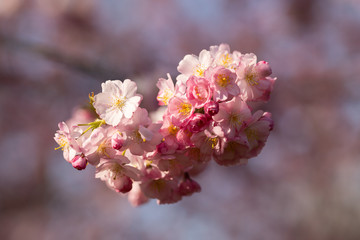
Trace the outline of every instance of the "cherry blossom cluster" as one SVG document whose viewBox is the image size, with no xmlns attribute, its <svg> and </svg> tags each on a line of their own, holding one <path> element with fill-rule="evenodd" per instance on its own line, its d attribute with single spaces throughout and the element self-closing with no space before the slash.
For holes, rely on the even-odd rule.
<svg viewBox="0 0 360 240">
<path fill-rule="evenodd" d="M 227 166 L 238 164 L 246 164 L 249 159 L 258 155 L 264 146 L 273 125 L 270 113 L 251 109 L 255 102 L 268 102 L 276 78 L 270 77 L 272 71 L 268 63 L 264 61 L 257 62 L 257 57 L 253 54 L 242 54 L 237 51 L 231 52 L 228 44 L 222 44 L 200 52 L 199 56 L 187 55 L 181 60 L 178 66 L 179 75 L 174 83 L 169 74 L 166 79 L 160 78 L 157 84 L 159 90 L 157 99 L 162 107 L 156 112 L 161 119 L 152 121 L 146 109 L 139 107 L 143 97 L 137 93 L 137 84 L 129 79 L 123 81 L 115 80 L 102 83 L 102 93 L 89 95 L 94 117 L 87 110 L 78 110 L 75 118 L 70 121 L 59 123 L 59 129 L 55 134 L 55 140 L 63 151 L 64 159 L 78 170 L 85 169 L 88 163 L 96 167 L 95 177 L 100 179 L 116 192 L 127 193 L 130 203 L 135 206 L 143 204 L 153 197 L 160 204 L 177 202 L 184 196 L 188 196 L 201 190 L 200 186 L 192 177 L 204 170 L 212 158 L 217 164 Z"/>
</svg>

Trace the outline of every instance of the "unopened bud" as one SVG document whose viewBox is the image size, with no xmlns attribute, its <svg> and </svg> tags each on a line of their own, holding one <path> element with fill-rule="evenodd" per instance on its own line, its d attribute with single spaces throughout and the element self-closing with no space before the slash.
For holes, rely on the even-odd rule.
<svg viewBox="0 0 360 240">
<path fill-rule="evenodd" d="M 262 61 L 258 62 L 256 66 L 256 70 L 260 78 L 264 78 L 272 74 L 272 70 L 269 64 L 267 64 L 269 63 L 265 61 Z"/>
<path fill-rule="evenodd" d="M 132 188 L 132 183 L 133 183 L 130 177 L 123 175 L 125 176 L 120 177 L 120 178 L 115 184 L 115 191 L 123 193 L 125 193 L 129 192 Z"/>
<path fill-rule="evenodd" d="M 76 155 L 71 161 L 72 166 L 78 170 L 82 170 L 86 168 L 87 164 L 87 160 L 84 155 Z"/>
<path fill-rule="evenodd" d="M 116 132 L 118 133 L 116 133 L 112 136 L 111 141 L 112 148 L 116 150 L 120 150 L 123 146 L 124 142 L 124 138 L 122 137 L 120 133 Z"/>
<path fill-rule="evenodd" d="M 209 101 L 211 102 L 206 103 L 204 107 L 205 114 L 210 115 L 208 116 L 212 116 L 216 115 L 219 111 L 219 103 L 213 101 Z"/>
<path fill-rule="evenodd" d="M 179 187 L 179 193 L 183 196 L 189 196 L 196 192 L 200 192 L 201 191 L 201 187 L 200 186 L 196 181 L 192 180 L 188 174 L 186 173 L 184 178 L 180 184 Z"/>
</svg>

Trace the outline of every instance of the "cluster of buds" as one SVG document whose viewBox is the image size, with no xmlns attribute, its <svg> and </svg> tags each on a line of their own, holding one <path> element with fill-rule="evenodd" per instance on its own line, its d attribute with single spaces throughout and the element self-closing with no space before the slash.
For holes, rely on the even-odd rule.
<svg viewBox="0 0 360 240">
<path fill-rule="evenodd" d="M 137 84 L 129 79 L 123 81 L 109 80 L 102 84 L 102 92 L 90 97 L 90 102 L 97 118 L 86 124 L 73 121 L 68 125 L 63 122 L 59 123 L 59 129 L 55 135 L 55 141 L 62 147 L 64 158 L 75 168 L 82 171 L 89 163 L 97 168 L 95 177 L 100 179 L 116 192 L 127 193 L 130 203 L 135 206 L 145 203 L 150 198 L 157 199 L 159 204 L 172 203 L 201 190 L 200 186 L 192 177 L 204 170 L 212 158 L 217 164 L 227 166 L 247 163 L 248 159 L 259 155 L 274 125 L 270 113 L 259 110 L 254 112 L 251 107 L 253 102 L 268 102 L 276 78 L 269 77 L 272 72 L 268 63 L 264 61 L 257 62 L 255 54 L 242 54 L 237 51 L 231 53 L 228 44 L 222 44 L 200 52 L 199 56 L 187 55 L 179 63 L 177 80 L 175 85 L 169 74 L 167 79 L 160 78 L 157 84 L 159 91 L 157 98 L 164 111 L 157 111 L 161 116 L 159 121 L 151 120 L 147 110 L 139 107 L 143 97 L 137 93 Z"/>
</svg>

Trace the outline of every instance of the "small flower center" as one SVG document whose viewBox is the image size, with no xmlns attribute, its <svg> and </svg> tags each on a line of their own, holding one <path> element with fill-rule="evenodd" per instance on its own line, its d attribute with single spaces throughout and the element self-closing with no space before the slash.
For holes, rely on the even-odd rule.
<svg viewBox="0 0 360 240">
<path fill-rule="evenodd" d="M 219 74 L 217 78 L 217 81 L 218 85 L 222 87 L 226 87 L 230 82 L 229 76 L 227 76 L 223 74 Z"/>
<path fill-rule="evenodd" d="M 123 168 L 118 164 L 114 164 L 114 165 L 111 170 L 111 178 L 112 176 L 113 180 L 116 180 L 117 176 L 121 176 L 122 174 Z"/>
<path fill-rule="evenodd" d="M 194 89 L 195 93 L 195 94 L 198 98 L 198 99 L 202 100 L 205 99 L 206 95 L 206 91 L 205 93 L 204 89 L 200 88 L 197 86 L 196 85 Z"/>
<path fill-rule="evenodd" d="M 257 85 L 259 84 L 255 73 L 254 72 L 250 72 L 245 75 L 245 79 L 248 84 L 252 86 Z"/>
<path fill-rule="evenodd" d="M 242 125 L 242 121 L 240 116 L 235 114 L 231 114 L 229 118 L 230 123 L 232 126 L 236 126 L 238 127 Z"/>
<path fill-rule="evenodd" d="M 214 149 L 218 143 L 218 138 L 216 137 L 212 138 L 208 138 L 208 140 L 211 144 L 212 149 Z"/>
<path fill-rule="evenodd" d="M 180 107 L 179 108 L 179 112 L 180 114 L 185 116 L 190 114 L 192 107 L 192 105 L 188 103 L 181 103 Z"/>
<path fill-rule="evenodd" d="M 138 143 L 146 142 L 146 139 L 143 139 L 139 131 L 138 130 L 134 132 L 133 137 L 134 141 Z"/>
<path fill-rule="evenodd" d="M 195 68 L 194 73 L 194 75 L 198 77 L 200 77 L 204 76 L 205 69 L 200 65 L 199 65 Z"/>
<path fill-rule="evenodd" d="M 168 127 L 168 130 L 171 135 L 176 135 L 179 129 L 176 127 L 176 126 L 172 125 Z"/>
<path fill-rule="evenodd" d="M 229 54 L 223 54 L 220 61 L 220 64 L 227 68 L 228 66 L 229 68 L 229 66 L 233 60 L 230 56 Z"/>
<path fill-rule="evenodd" d="M 110 158 L 110 157 L 106 151 L 107 145 L 106 141 L 107 142 L 106 140 L 102 142 L 98 147 L 97 151 L 99 155 L 106 156 L 109 158 Z"/>
<path fill-rule="evenodd" d="M 113 106 L 117 107 L 118 109 L 123 110 L 121 109 L 125 106 L 126 100 L 126 98 L 115 98 L 113 102 Z"/>
<path fill-rule="evenodd" d="M 168 105 L 168 103 L 171 97 L 172 98 L 174 94 L 168 87 L 167 89 L 165 89 L 161 97 L 160 95 L 158 98 L 159 101 L 161 101 L 166 105 Z"/>
</svg>

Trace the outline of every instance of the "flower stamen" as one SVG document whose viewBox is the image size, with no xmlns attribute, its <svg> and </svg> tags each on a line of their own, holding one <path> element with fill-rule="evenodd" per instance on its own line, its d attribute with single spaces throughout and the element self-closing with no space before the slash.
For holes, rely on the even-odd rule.
<svg viewBox="0 0 360 240">
<path fill-rule="evenodd" d="M 218 85 L 222 87 L 226 87 L 230 82 L 229 76 L 227 76 L 223 74 L 219 74 L 217 80 Z"/>
<path fill-rule="evenodd" d="M 253 72 L 249 72 L 251 73 L 247 73 L 245 77 L 246 82 L 250 85 L 252 86 L 257 85 L 259 84 L 255 73 Z"/>
<path fill-rule="evenodd" d="M 126 102 L 126 98 L 115 98 L 113 102 L 113 106 L 118 108 L 118 109 L 122 110 L 122 109 L 125 105 Z"/>
<path fill-rule="evenodd" d="M 181 103 L 181 106 L 179 108 L 179 114 L 180 112 L 182 116 L 183 115 L 185 116 L 190 114 L 192 108 L 191 104 L 187 103 Z"/>
</svg>

